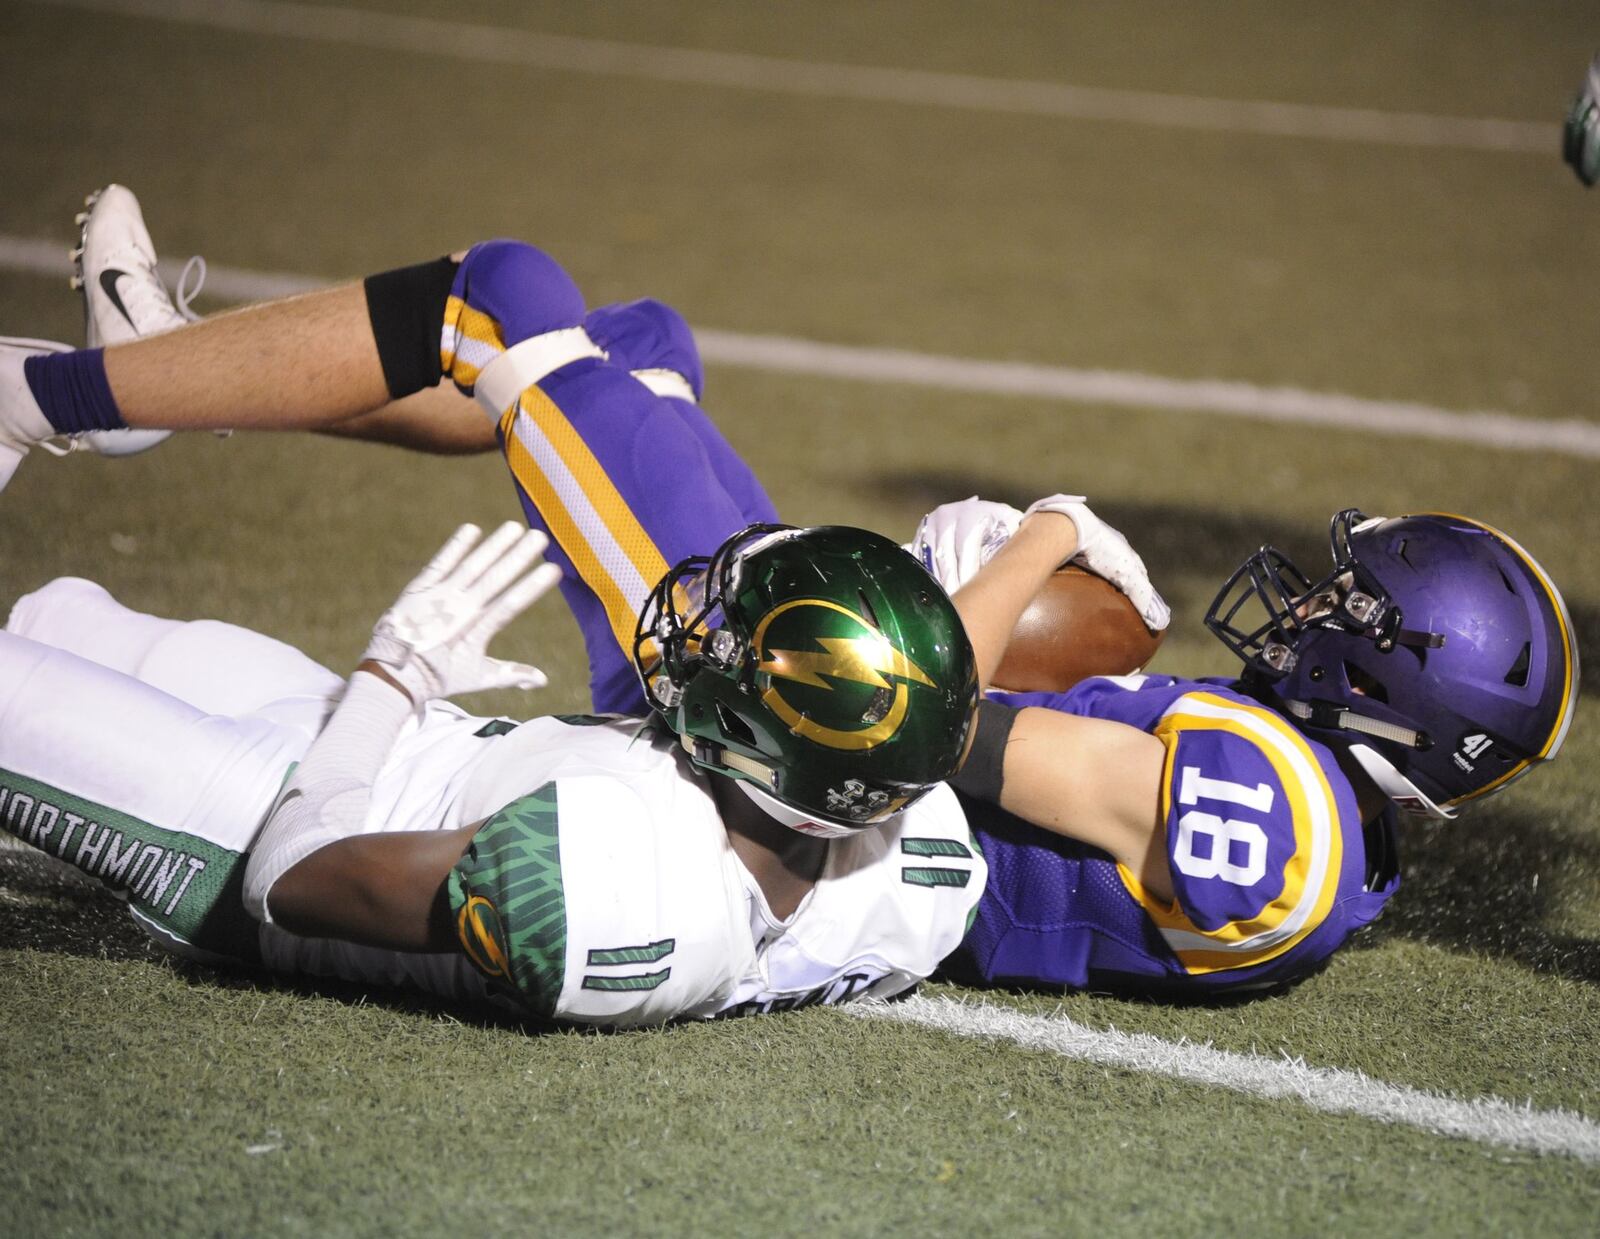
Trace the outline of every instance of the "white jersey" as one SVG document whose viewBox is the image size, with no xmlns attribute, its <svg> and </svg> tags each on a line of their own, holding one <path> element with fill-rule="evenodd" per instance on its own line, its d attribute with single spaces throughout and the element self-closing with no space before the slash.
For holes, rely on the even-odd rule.
<svg viewBox="0 0 1600 1239">
<path fill-rule="evenodd" d="M 453 877 L 453 901 L 465 954 L 415 955 L 298 937 L 268 925 L 260 934 L 264 961 L 275 970 L 422 989 L 451 1000 L 494 999 L 552 1018 L 609 1026 L 649 1025 L 675 1018 L 750 1013 L 899 993 L 926 976 L 960 942 L 987 875 L 953 794 L 941 787 L 887 826 L 831 843 L 823 874 L 793 916 L 777 919 L 732 846 L 704 782 L 674 745 L 630 719 L 540 718 L 485 737 L 485 720 L 437 710 L 404 736 L 377 783 L 369 829 L 451 829 L 487 819 L 486 836 L 504 819 L 510 839 L 478 840 Z M 516 808 L 544 791 L 556 855 L 547 872 L 559 892 L 560 918 L 524 940 L 503 892 L 518 882 L 526 831 Z M 483 924 L 490 904 L 498 936 Z M 481 931 L 492 945 L 481 951 L 473 935 Z"/>
<path fill-rule="evenodd" d="M 630 720 L 571 722 L 540 718 L 498 738 L 466 783 L 459 809 L 468 819 L 491 818 L 453 876 L 452 905 L 460 915 L 478 898 L 493 906 L 494 924 L 462 921 L 469 956 L 478 940 L 501 965 L 501 986 L 519 990 L 542 1013 L 576 1021 L 617 1026 L 772 1009 L 897 993 L 929 974 L 960 941 L 987 875 L 952 793 L 939 788 L 887 827 L 831 843 L 823 874 L 792 917 L 776 919 L 732 847 L 705 783 L 674 743 Z M 521 850 L 543 829 L 558 858 L 544 863 L 550 888 L 543 912 L 555 903 L 553 866 L 559 869 L 560 927 L 528 931 L 511 921 L 517 884 L 531 880 Z M 532 800 L 539 821 L 516 819 L 515 808 Z M 513 817 L 503 841 L 494 830 L 502 810 Z"/>
</svg>

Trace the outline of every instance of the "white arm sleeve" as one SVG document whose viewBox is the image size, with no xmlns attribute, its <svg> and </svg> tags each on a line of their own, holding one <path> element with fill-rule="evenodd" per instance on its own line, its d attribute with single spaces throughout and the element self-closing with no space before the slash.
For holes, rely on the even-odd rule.
<svg viewBox="0 0 1600 1239">
<path fill-rule="evenodd" d="M 243 902 L 251 914 L 262 923 L 272 922 L 267 900 L 274 883 L 289 869 L 330 842 L 364 832 L 375 779 L 413 708 L 408 696 L 372 674 L 358 671 L 351 677 L 343 699 L 298 766 L 254 843 L 245 873 Z"/>
</svg>

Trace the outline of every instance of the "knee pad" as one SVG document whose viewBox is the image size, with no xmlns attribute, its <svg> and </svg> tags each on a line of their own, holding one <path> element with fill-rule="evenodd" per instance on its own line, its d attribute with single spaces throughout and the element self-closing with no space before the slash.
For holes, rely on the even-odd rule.
<svg viewBox="0 0 1600 1239">
<path fill-rule="evenodd" d="M 612 363 L 631 371 L 667 370 L 683 376 L 698 403 L 703 393 L 703 365 L 691 330 L 681 314 L 670 306 L 653 298 L 600 307 L 589 314 L 584 323 L 592 339 L 611 356 Z"/>
<path fill-rule="evenodd" d="M 468 308 L 490 318 L 499 328 L 503 345 L 508 347 L 531 337 L 583 325 L 586 307 L 581 293 L 569 275 L 553 258 L 531 245 L 519 241 L 493 240 L 474 246 L 461 263 L 450 294 Z"/>
</svg>

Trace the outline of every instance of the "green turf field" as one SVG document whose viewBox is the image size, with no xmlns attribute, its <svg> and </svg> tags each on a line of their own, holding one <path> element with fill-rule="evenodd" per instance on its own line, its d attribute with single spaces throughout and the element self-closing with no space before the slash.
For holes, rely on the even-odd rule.
<svg viewBox="0 0 1600 1239">
<path fill-rule="evenodd" d="M 495 234 L 538 241 L 565 262 L 593 302 L 654 294 L 711 331 L 1188 381 L 1211 379 L 1508 417 L 1534 434 L 1555 420 L 1595 426 L 1600 207 L 1557 158 L 1560 117 L 1600 37 L 1593 3 L 1112 4 L 480 2 L 462 19 L 499 32 L 447 41 L 448 5 L 356 0 L 371 16 L 291 4 L 0 0 L 0 332 L 76 339 L 81 328 L 64 261 L 81 195 L 111 179 L 134 187 L 165 257 L 204 253 L 217 268 L 334 280 L 425 258 Z M 386 995 L 297 987 L 174 964 L 147 946 L 113 901 L 20 849 L 0 849 L 0 1234 L 613 1234 L 1594 1234 L 1600 1211 L 1600 725 L 1592 671 L 1562 761 L 1456 825 L 1406 828 L 1405 886 L 1380 922 L 1296 990 L 1260 1001 L 1203 1008 L 924 986 L 925 994 L 1247 1056 L 1264 1071 L 1292 1059 L 1403 1089 L 1570 1113 L 1591 1143 L 1543 1153 L 1028 1047 L 826 1010 L 629 1035 L 531 1035 Z M 1600 458 L 1325 426 L 712 363 L 706 401 L 792 521 L 845 520 L 904 536 L 926 506 L 977 491 L 1007 499 L 1080 489 L 1141 548 L 1179 616 L 1157 669 L 1218 674 L 1229 665 L 1198 619 L 1226 571 L 1264 539 L 1310 559 L 1335 508 L 1464 510 L 1512 531 L 1560 581 L 1591 653 L 1600 630 Z M 517 515 L 497 458 L 435 459 L 321 439 L 191 438 L 128 461 L 29 459 L 0 499 L 0 605 L 62 573 L 95 577 L 133 607 L 245 622 L 346 669 L 395 591 L 455 524 Z M 472 706 L 529 713 L 583 706 L 582 650 L 560 607 L 549 603 L 508 632 L 503 647 L 553 673 L 536 703 L 501 695 Z M 1315 106 L 1371 119 L 1367 136 L 1330 138 L 1191 124 L 1219 101 Z M 1013 89 L 1005 106 L 972 106 L 979 84 L 1095 87 L 1103 116 L 1062 115 Z M 1413 114 L 1454 119 L 1426 142 L 1382 138 Z M 1484 120 L 1513 121 L 1504 150 L 1482 140 Z M 40 241 L 61 247 L 59 272 L 28 258 Z M 1148 92 L 1177 97 L 1128 119 Z"/>
</svg>

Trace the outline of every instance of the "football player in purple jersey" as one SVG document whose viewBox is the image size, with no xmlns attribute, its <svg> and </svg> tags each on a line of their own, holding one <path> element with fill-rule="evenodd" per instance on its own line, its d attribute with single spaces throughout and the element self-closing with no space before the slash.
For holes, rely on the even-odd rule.
<svg viewBox="0 0 1600 1239">
<path fill-rule="evenodd" d="M 1578 655 L 1564 602 L 1545 571 L 1509 537 L 1475 520 L 1441 513 L 1380 519 L 1347 509 L 1332 519 L 1332 565 L 1315 581 L 1270 546 L 1249 557 L 1217 593 L 1204 622 L 1245 664 L 1239 680 L 1190 680 L 1164 675 L 1092 678 L 1063 693 L 992 693 L 980 710 L 979 738 L 956 784 L 992 871 L 976 922 L 945 969 L 966 981 L 1055 984 L 1191 994 L 1272 985 L 1305 975 L 1379 911 L 1398 886 L 1395 811 L 1447 818 L 1557 755 L 1571 722 L 1578 686 Z M 987 653 L 1004 641 L 1018 597 L 1038 589 L 1058 562 L 1050 534 L 1003 505 L 968 500 L 929 513 L 916 541 L 957 600 L 987 679 Z M 994 558 L 941 556 L 944 529 L 958 525 Z"/>
<path fill-rule="evenodd" d="M 1245 663 L 1238 680 L 1191 680 L 1161 675 L 1088 679 L 1065 694 L 990 693 L 958 786 L 992 874 L 971 930 L 947 968 L 965 980 L 1200 994 L 1274 985 L 1307 974 L 1377 913 L 1399 885 L 1393 815 L 1398 809 L 1446 818 L 1558 753 L 1576 705 L 1578 657 L 1562 597 L 1537 563 L 1508 537 L 1471 519 L 1433 513 L 1378 520 L 1350 510 L 1333 517 L 1333 564 L 1315 580 L 1270 547 L 1248 558 L 1216 597 L 1205 622 Z M 111 437 L 139 427 L 216 428 L 231 424 L 328 429 L 434 450 L 504 449 L 530 522 L 547 529 L 591 657 L 591 685 L 598 709 L 641 713 L 645 704 L 629 665 L 642 581 L 661 575 L 664 546 L 713 547 L 767 503 L 758 483 L 697 408 L 702 367 L 683 319 L 656 301 L 587 312 L 560 268 L 532 247 L 496 242 L 449 261 L 242 314 L 80 361 L 33 363 L 27 388 L 41 409 L 6 426 L 14 453 L 48 429 Z M 1168 618 L 1136 554 L 1077 497 L 1061 495 L 1023 512 L 973 499 L 926 516 L 912 548 L 956 600 L 988 685 L 1018 615 L 1052 572 L 1071 558 L 1114 580 L 1154 629 Z M 571 380 L 601 352 L 635 381 L 598 389 Z M 90 322 L 104 321 L 102 263 L 84 255 Z M 476 398 L 490 418 L 436 383 L 442 373 Z M 160 289 L 152 258 L 143 276 L 129 260 L 123 272 Z M 439 344 L 439 364 L 422 364 L 428 340 Z"/>
</svg>

